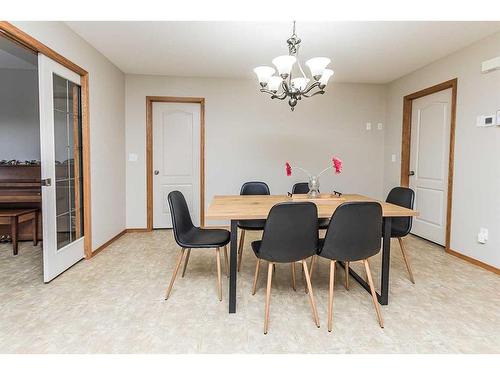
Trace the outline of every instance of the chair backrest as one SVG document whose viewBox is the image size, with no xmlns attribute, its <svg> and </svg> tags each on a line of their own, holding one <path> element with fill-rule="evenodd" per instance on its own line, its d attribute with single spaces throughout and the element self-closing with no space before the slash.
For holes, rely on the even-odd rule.
<svg viewBox="0 0 500 375">
<path fill-rule="evenodd" d="M 192 229 L 194 228 L 187 203 L 183 194 L 179 191 L 173 191 L 169 193 L 168 198 L 173 227 L 174 237 L 176 241 L 179 246 L 183 246 L 182 244 L 186 234 Z"/>
<path fill-rule="evenodd" d="M 270 190 L 268 186 L 265 182 L 254 181 L 252 182 L 245 182 L 242 186 L 240 191 L 240 195 L 270 195 Z"/>
<path fill-rule="evenodd" d="M 292 194 L 307 194 L 309 191 L 309 187 L 307 182 L 302 182 L 298 183 L 295 183 L 292 188 Z"/>
<path fill-rule="evenodd" d="M 262 238 L 262 242 L 259 251 L 259 258 L 273 262 L 278 262 L 287 263 L 301 260 L 316 254 L 318 245 L 318 219 L 317 208 L 315 204 L 311 202 L 284 202 L 273 206 L 266 221 Z"/>
<path fill-rule="evenodd" d="M 377 202 L 348 202 L 340 205 L 333 214 L 328 228 L 320 255 L 333 260 L 348 261 L 353 261 L 366 259 L 376 254 L 380 251 L 381 243 L 382 217 L 382 206 Z"/>
<path fill-rule="evenodd" d="M 387 197 L 386 202 L 398 205 L 412 210 L 414 206 L 415 194 L 412 189 L 404 187 L 394 187 L 389 193 Z M 392 233 L 402 237 L 407 235 L 411 231 L 412 225 L 412 216 L 408 217 L 396 217 L 392 218 Z"/>
</svg>

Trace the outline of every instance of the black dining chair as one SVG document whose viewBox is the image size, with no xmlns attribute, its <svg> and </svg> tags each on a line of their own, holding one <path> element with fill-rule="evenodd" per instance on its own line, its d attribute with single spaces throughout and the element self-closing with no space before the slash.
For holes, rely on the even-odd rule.
<svg viewBox="0 0 500 375">
<path fill-rule="evenodd" d="M 238 228 L 241 229 L 241 234 L 238 249 L 238 256 L 237 269 L 239 273 L 242 261 L 245 234 L 246 231 L 262 231 L 264 228 L 266 220 L 264 219 L 257 219 L 255 220 L 242 220 L 238 221 Z M 240 191 L 240 195 L 270 195 L 270 190 L 267 184 L 263 182 L 254 181 L 252 182 L 247 182 L 243 184 Z"/>
<path fill-rule="evenodd" d="M 274 265 L 278 263 L 290 263 L 292 268 L 292 278 L 294 278 L 295 263 L 300 262 L 304 268 L 304 272 L 308 290 L 309 300 L 312 308 L 315 324 L 319 327 L 319 320 L 308 270 L 305 260 L 315 254 L 318 248 L 318 238 L 317 209 L 315 204 L 310 202 L 284 202 L 273 206 L 266 221 L 262 240 L 252 242 L 252 248 L 257 258 L 253 287 L 253 294 L 255 294 L 261 260 L 268 261 L 268 269 L 264 329 L 264 334 L 268 333 L 270 296 Z"/>
<path fill-rule="evenodd" d="M 309 186 L 307 182 L 298 182 L 300 183 L 295 183 L 292 188 L 292 194 L 307 194 L 309 191 Z M 322 219 L 318 219 L 319 228 L 320 230 L 324 230 L 328 229 L 329 219 L 325 218 L 320 218 Z"/>
<path fill-rule="evenodd" d="M 407 236 L 410 232 L 412 227 L 412 216 L 407 217 L 396 217 L 392 218 L 391 234 L 391 238 L 397 238 L 399 243 L 402 254 L 411 282 L 415 285 L 415 282 L 411 267 L 409 258 L 403 243 L 403 237 Z M 390 203 L 410 209 L 413 209 L 415 197 L 415 193 L 412 189 L 404 187 L 394 187 L 389 193 L 385 202 Z"/>
<path fill-rule="evenodd" d="M 369 264 L 368 258 L 378 253 L 381 247 L 381 241 L 380 232 L 382 228 L 382 208 L 380 204 L 376 202 L 348 202 L 340 205 L 333 214 L 324 240 L 320 240 L 320 245 L 319 256 L 330 260 L 329 300 L 328 307 L 328 331 L 332 332 L 333 302 L 335 267 L 337 261 L 345 263 L 346 270 L 348 267 L 348 262 L 363 261 L 366 272 L 368 281 L 380 328 L 383 328 L 383 322 L 377 297 L 375 292 Z"/>
<path fill-rule="evenodd" d="M 309 191 L 309 184 L 306 182 L 298 182 L 300 183 L 295 183 L 292 188 L 292 194 L 307 194 Z M 326 230 L 328 227 L 330 220 L 327 218 L 319 218 L 318 221 L 318 226 L 320 230 Z M 310 268 L 310 274 L 312 278 L 313 271 L 316 261 L 316 256 L 311 257 Z"/>
<path fill-rule="evenodd" d="M 181 265 L 184 255 L 187 250 L 182 276 L 183 277 L 185 273 L 191 250 L 193 249 L 216 248 L 216 256 L 218 283 L 218 296 L 220 301 L 222 301 L 222 284 L 221 275 L 220 248 L 224 247 L 226 270 L 228 274 L 227 244 L 230 242 L 230 232 L 223 229 L 202 229 L 193 225 L 186 201 L 182 193 L 178 191 L 171 191 L 168 196 L 168 201 L 172 220 L 174 237 L 176 242 L 181 248 L 181 253 L 173 273 L 170 283 L 166 292 L 165 301 L 169 298 L 176 276 Z"/>
</svg>

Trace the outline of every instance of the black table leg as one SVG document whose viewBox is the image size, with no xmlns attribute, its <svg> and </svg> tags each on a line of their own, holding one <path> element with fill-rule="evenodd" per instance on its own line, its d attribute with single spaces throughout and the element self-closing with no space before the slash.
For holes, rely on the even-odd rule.
<svg viewBox="0 0 500 375">
<path fill-rule="evenodd" d="M 380 294 L 376 292 L 378 300 L 381 305 L 388 305 L 389 283 L 390 255 L 391 228 L 392 222 L 391 217 L 384 217 L 384 228 L 382 250 L 382 259 L 381 282 L 381 289 Z M 349 274 L 370 294 L 370 288 L 367 282 L 350 267 Z M 342 262 L 338 262 L 343 268 L 346 265 Z"/>
<path fill-rule="evenodd" d="M 381 292 L 379 298 L 378 298 L 381 305 L 388 305 L 389 283 L 390 257 L 391 234 L 392 218 L 390 217 L 384 217 L 384 229 L 383 238 L 382 259 L 381 282 Z"/>
<path fill-rule="evenodd" d="M 237 220 L 231 220 L 230 250 L 230 267 L 229 290 L 229 313 L 236 313 L 236 294 L 237 272 L 237 234 L 238 230 L 237 225 Z"/>
</svg>

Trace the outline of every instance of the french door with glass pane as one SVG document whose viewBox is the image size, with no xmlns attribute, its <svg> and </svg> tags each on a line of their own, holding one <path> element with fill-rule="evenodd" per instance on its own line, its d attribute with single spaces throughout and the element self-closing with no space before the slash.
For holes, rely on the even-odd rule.
<svg viewBox="0 0 500 375">
<path fill-rule="evenodd" d="M 80 76 L 45 56 L 39 53 L 39 86 L 42 196 L 44 282 L 48 282 L 84 257 L 83 199 L 82 160 L 82 129 Z"/>
</svg>

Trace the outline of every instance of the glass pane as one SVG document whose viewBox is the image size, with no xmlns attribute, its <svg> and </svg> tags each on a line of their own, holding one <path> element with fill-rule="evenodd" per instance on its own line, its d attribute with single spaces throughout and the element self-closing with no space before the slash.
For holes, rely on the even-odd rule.
<svg viewBox="0 0 500 375">
<path fill-rule="evenodd" d="M 68 180 L 56 181 L 56 215 L 59 216 L 63 214 L 68 214 L 71 209 L 71 195 L 70 197 L 71 192 L 70 185 L 69 187 L 70 181 Z"/>
<path fill-rule="evenodd" d="M 71 229 L 70 212 L 56 217 L 57 239 L 57 248 L 59 249 L 65 246 L 71 242 Z"/>
<path fill-rule="evenodd" d="M 67 81 L 67 80 L 54 74 L 53 77 L 54 107 L 54 109 L 64 112 L 68 112 Z"/>
<path fill-rule="evenodd" d="M 56 197 L 57 233 L 58 249 L 83 236 L 83 195 L 82 172 L 82 149 L 81 90 L 79 86 L 54 74 L 54 117 L 56 168 Z"/>
</svg>

